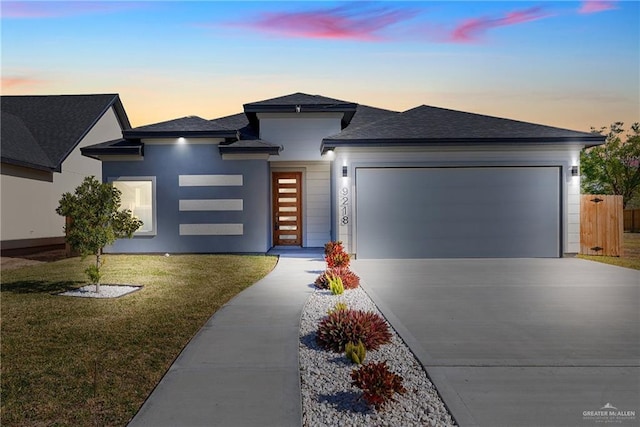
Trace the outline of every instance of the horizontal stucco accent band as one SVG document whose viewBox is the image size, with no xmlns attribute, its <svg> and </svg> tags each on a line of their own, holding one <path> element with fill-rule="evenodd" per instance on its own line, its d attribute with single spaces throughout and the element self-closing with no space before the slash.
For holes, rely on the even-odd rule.
<svg viewBox="0 0 640 427">
<path fill-rule="evenodd" d="M 243 175 L 179 175 L 179 186 L 183 187 L 184 186 L 243 186 Z"/>
<path fill-rule="evenodd" d="M 179 233 L 181 236 L 190 235 L 199 235 L 203 236 L 210 235 L 243 235 L 243 224 L 180 224 L 179 229 Z"/>
<path fill-rule="evenodd" d="M 182 211 L 243 211 L 243 199 L 196 199 L 194 200 L 179 200 L 179 210 Z"/>
</svg>

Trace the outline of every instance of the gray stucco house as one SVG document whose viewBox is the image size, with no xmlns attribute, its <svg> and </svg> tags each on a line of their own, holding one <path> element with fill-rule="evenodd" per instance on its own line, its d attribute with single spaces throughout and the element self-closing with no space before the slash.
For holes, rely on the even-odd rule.
<svg viewBox="0 0 640 427">
<path fill-rule="evenodd" d="M 103 178 L 123 190 L 123 204 L 146 223 L 133 239 L 117 241 L 108 251 L 163 253 L 265 252 L 274 246 L 320 247 L 331 238 L 343 241 L 348 251 L 360 258 L 534 257 L 556 257 L 579 251 L 579 152 L 585 147 L 605 143 L 602 136 L 518 121 L 427 106 L 397 112 L 314 95 L 296 94 L 245 104 L 243 113 L 211 120 L 192 116 L 122 131 L 122 138 L 83 148 L 82 154 L 103 161 Z"/>
</svg>

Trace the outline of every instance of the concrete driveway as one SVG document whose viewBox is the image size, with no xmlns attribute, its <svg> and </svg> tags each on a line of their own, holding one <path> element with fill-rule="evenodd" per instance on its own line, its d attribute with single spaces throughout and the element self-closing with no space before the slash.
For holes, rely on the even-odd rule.
<svg viewBox="0 0 640 427">
<path fill-rule="evenodd" d="M 640 424 L 640 272 L 573 258 L 557 259 L 457 259 L 435 260 L 355 260 L 351 268 L 360 275 L 364 288 L 421 361 L 460 426 L 587 426 L 613 422 L 628 426 Z"/>
</svg>

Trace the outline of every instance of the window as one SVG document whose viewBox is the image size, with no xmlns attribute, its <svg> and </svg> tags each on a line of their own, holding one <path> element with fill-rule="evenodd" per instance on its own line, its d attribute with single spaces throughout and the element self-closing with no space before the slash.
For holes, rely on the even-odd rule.
<svg viewBox="0 0 640 427">
<path fill-rule="evenodd" d="M 112 181 L 113 186 L 121 191 L 121 209 L 129 209 L 135 217 L 141 220 L 144 224 L 135 232 L 135 236 L 156 235 L 155 185 L 155 177 L 121 177 Z"/>
</svg>

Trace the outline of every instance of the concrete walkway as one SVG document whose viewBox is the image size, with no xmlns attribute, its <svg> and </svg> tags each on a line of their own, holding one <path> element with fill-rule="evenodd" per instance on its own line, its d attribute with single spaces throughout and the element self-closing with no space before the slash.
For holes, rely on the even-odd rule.
<svg viewBox="0 0 640 427">
<path fill-rule="evenodd" d="M 322 249 L 308 250 L 292 250 L 280 249 L 269 253 L 281 255 L 274 270 L 260 281 L 243 291 L 218 311 L 196 335 L 185 348 L 128 426 L 176 426 L 185 427 L 208 426 L 300 426 L 302 420 L 298 362 L 299 322 L 304 304 L 313 290 L 313 281 L 324 268 Z"/>
</svg>

